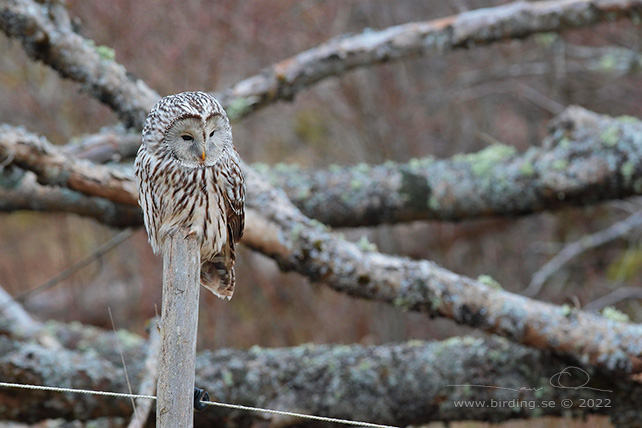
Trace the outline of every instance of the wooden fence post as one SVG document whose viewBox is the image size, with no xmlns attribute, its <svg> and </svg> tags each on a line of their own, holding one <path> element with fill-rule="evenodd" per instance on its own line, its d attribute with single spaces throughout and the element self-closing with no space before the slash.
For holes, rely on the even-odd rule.
<svg viewBox="0 0 642 428">
<path fill-rule="evenodd" d="M 195 364 L 195 356 L 198 320 L 198 306 L 200 286 L 200 246 L 195 235 L 187 236 L 188 231 L 182 228 L 172 236 L 168 236 L 164 241 L 163 265 L 162 315 L 160 332 L 161 338 L 161 349 L 159 359 L 159 371 L 157 387 L 157 428 L 192 428 L 193 422 Z"/>
</svg>

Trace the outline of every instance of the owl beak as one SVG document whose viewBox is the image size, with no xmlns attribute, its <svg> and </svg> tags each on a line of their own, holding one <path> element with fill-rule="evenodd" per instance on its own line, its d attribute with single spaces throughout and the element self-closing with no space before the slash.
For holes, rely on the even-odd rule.
<svg viewBox="0 0 642 428">
<path fill-rule="evenodd" d="M 203 148 L 202 154 L 201 158 L 203 162 L 205 161 L 206 153 L 205 154 L 205 149 Z"/>
</svg>

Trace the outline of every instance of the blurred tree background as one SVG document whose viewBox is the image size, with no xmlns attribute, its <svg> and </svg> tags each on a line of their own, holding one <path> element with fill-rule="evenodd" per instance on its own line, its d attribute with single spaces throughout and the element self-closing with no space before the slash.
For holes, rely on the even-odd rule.
<svg viewBox="0 0 642 428">
<path fill-rule="evenodd" d="M 636 21 L 622 20 L 463 50 L 362 68 L 323 81 L 302 92 L 291 102 L 280 102 L 233 124 L 234 143 L 246 163 L 295 164 L 307 168 L 326 168 L 332 165 L 379 164 L 389 160 L 403 162 L 426 156 L 448 158 L 458 154 L 475 152 L 498 142 L 522 151 L 540 145 L 547 132 L 547 123 L 568 105 L 577 104 L 597 113 L 642 117 L 642 27 Z M 499 0 L 399 1 L 369 0 L 222 0 L 218 1 L 114 0 L 109 2 L 68 0 L 69 13 L 81 35 L 112 49 L 116 60 L 162 95 L 189 90 L 220 90 L 259 72 L 262 68 L 340 35 L 416 21 L 427 21 L 475 9 L 511 3 Z M 294 273 L 281 273 L 274 261 L 240 246 L 237 268 L 237 290 L 231 302 L 220 301 L 208 293 L 202 293 L 198 349 L 292 346 L 306 342 L 380 344 L 418 339 L 442 339 L 465 333 L 480 336 L 475 330 L 418 313 L 404 312 L 387 304 L 349 298 Z M 432 260 L 454 272 L 474 278 L 487 274 L 513 293 L 524 290 L 537 270 L 567 245 L 615 223 L 640 209 L 638 198 L 579 208 L 570 208 L 512 219 L 497 218 L 450 222 L 435 221 L 342 230 L 348 240 L 357 242 L 365 237 L 382 252 Z M 159 312 L 161 288 L 161 259 L 152 255 L 144 229 L 137 230 L 134 236 L 87 268 L 54 287 L 25 301 L 26 310 L 42 319 L 72 320 L 111 329 L 107 307 L 112 309 L 117 326 L 143 334 L 144 322 Z M 3 122 L 24 126 L 60 145 L 104 127 L 121 127 L 112 111 L 49 68 L 28 58 L 19 42 L 0 35 L 0 114 Z M 114 234 L 114 230 L 77 215 L 20 212 L 0 215 L 0 284 L 14 296 L 35 287 L 93 251 Z M 558 304 L 585 306 L 623 286 L 638 286 L 642 273 L 640 230 L 585 253 L 556 272 L 545 284 L 536 297 Z M 635 322 L 642 318 L 642 308 L 636 299 L 612 302 Z"/>
</svg>

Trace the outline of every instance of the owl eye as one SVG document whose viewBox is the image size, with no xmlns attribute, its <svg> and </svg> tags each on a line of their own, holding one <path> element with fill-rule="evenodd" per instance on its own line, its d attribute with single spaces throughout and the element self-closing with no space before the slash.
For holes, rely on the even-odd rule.
<svg viewBox="0 0 642 428">
<path fill-rule="evenodd" d="M 216 131 L 214 129 L 209 135 L 209 137 L 213 137 Z"/>
<path fill-rule="evenodd" d="M 181 138 L 185 141 L 192 141 L 195 139 L 192 136 L 188 135 L 182 135 Z"/>
</svg>

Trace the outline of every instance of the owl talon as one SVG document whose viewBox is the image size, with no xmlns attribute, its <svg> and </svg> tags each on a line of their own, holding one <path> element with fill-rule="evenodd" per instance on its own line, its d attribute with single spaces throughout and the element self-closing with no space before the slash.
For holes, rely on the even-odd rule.
<svg viewBox="0 0 642 428">
<path fill-rule="evenodd" d="M 206 390 L 194 387 L 194 409 L 198 411 L 203 411 L 209 406 L 206 404 L 202 401 L 210 401 L 210 396 Z"/>
</svg>

